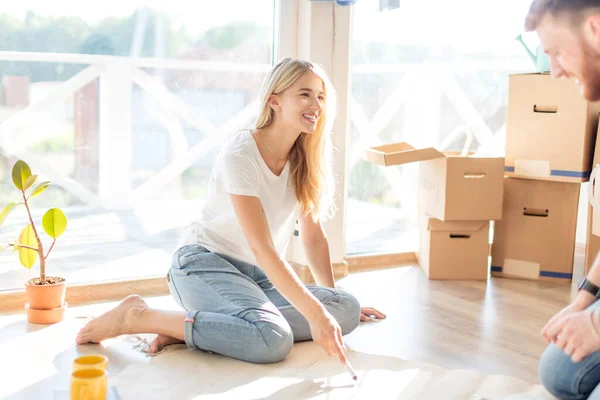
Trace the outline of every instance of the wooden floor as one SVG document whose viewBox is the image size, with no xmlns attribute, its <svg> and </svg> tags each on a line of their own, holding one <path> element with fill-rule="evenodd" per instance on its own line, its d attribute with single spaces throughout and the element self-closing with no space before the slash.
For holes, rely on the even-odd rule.
<svg viewBox="0 0 600 400">
<path fill-rule="evenodd" d="M 486 282 L 429 281 L 417 267 L 405 267 L 374 272 L 356 273 L 340 281 L 340 286 L 357 295 L 363 305 L 379 308 L 388 315 L 387 320 L 379 323 L 362 324 L 361 328 L 347 337 L 346 344 L 353 349 L 370 353 L 395 356 L 406 360 L 432 363 L 447 368 L 464 368 L 512 376 L 534 383 L 539 383 L 537 368 L 539 358 L 545 347 L 539 333 L 550 317 L 570 302 L 571 286 L 566 284 L 491 278 Z"/>
<path fill-rule="evenodd" d="M 393 356 L 406 360 L 436 364 L 448 369 L 471 369 L 488 373 L 512 376 L 533 383 L 538 383 L 537 364 L 545 345 L 538 333 L 550 317 L 569 302 L 571 286 L 563 284 L 490 278 L 488 282 L 428 281 L 418 267 L 399 267 L 383 270 L 354 273 L 338 282 L 339 287 L 355 294 L 363 305 L 376 307 L 387 314 L 388 318 L 381 322 L 362 323 L 358 329 L 345 337 L 346 347 L 359 352 Z M 70 363 L 77 354 L 95 351 L 93 346 L 75 346 L 73 342 L 76 330 L 86 321 L 75 318 L 85 315 L 96 315 L 114 306 L 114 301 L 70 309 L 63 328 L 47 330 L 60 339 L 54 340 L 42 339 L 40 327 L 28 324 L 17 314 L 10 314 L 0 317 L 0 348 L 11 353 L 27 355 L 32 361 L 23 360 L 22 371 L 16 366 L 10 368 L 15 376 L 9 379 L 14 385 L 17 380 L 24 381 L 19 390 L 11 390 L 6 393 L 12 399 L 28 398 L 67 385 Z M 120 360 L 120 352 L 111 350 L 112 374 L 117 373 L 130 363 L 148 362 L 130 354 Z M 49 352 L 51 370 L 42 368 L 43 361 L 39 360 L 37 369 L 31 369 L 31 362 L 35 360 L 35 351 Z M 154 307 L 175 308 L 175 303 L 168 295 L 149 299 L 149 304 Z"/>
</svg>

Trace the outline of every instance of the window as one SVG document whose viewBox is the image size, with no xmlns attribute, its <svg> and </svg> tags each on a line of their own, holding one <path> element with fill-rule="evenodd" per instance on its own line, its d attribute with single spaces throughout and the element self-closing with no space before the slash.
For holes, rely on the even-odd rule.
<svg viewBox="0 0 600 400">
<path fill-rule="evenodd" d="M 513 39 L 522 31 L 528 4 L 522 1 L 486 2 L 471 0 L 446 1 L 440 0 L 417 1 L 411 0 L 402 1 L 399 9 L 385 12 L 378 12 L 378 1 L 364 0 L 356 3 L 353 37 L 352 92 L 350 115 L 352 125 L 348 155 L 347 254 L 382 252 L 412 252 L 418 249 L 417 212 L 418 164 L 382 168 L 362 160 L 362 153 L 367 146 L 403 141 L 418 147 L 439 146 L 455 131 L 470 131 L 474 135 L 472 149 L 503 155 L 508 76 L 512 73 L 533 71 L 534 66 L 519 42 Z M 465 140 L 459 133 L 448 145 L 447 150 L 459 150 Z M 536 44 L 534 34 L 525 34 L 528 44 Z"/>
<path fill-rule="evenodd" d="M 0 78 L 1 82 L 0 117 L 0 206 L 19 197 L 11 179 L 11 167 L 17 159 L 24 159 L 41 178 L 53 181 L 51 188 L 32 200 L 34 218 L 37 224 L 48 207 L 61 207 L 69 220 L 69 226 L 50 255 L 47 274 L 65 276 L 72 283 L 108 281 L 165 275 L 181 231 L 197 214 L 205 197 L 211 165 L 221 143 L 232 132 L 250 125 L 258 107 L 255 103 L 265 73 L 272 64 L 274 0 L 234 0 L 226 2 L 203 0 L 193 3 L 179 1 L 151 8 L 141 1 L 71 4 L 67 7 L 45 2 L 18 2 L 4 7 L 0 19 Z M 16 254 L 0 253 L 0 290 L 21 289 L 24 281 L 37 275 L 37 266 L 29 271 L 19 265 Z M 26 214 L 23 208 L 12 213 L 0 229 L 0 243 L 12 242 L 26 223 Z"/>
</svg>

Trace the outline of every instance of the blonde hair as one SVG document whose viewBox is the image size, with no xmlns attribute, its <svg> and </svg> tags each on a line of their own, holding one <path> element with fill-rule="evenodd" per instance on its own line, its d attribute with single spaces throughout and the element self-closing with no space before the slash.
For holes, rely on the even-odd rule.
<svg viewBox="0 0 600 400">
<path fill-rule="evenodd" d="M 334 183 L 331 165 L 331 147 L 329 136 L 335 116 L 336 100 L 336 94 L 334 88 L 321 67 L 305 60 L 284 58 L 272 68 L 264 81 L 260 96 L 260 106 L 256 125 L 256 129 L 264 128 L 272 122 L 274 117 L 274 111 L 267 102 L 272 94 L 280 94 L 293 85 L 296 80 L 306 73 L 313 73 L 323 81 L 325 100 L 315 132 L 311 134 L 301 133 L 290 151 L 288 158 L 290 165 L 290 175 L 296 198 L 301 206 L 301 215 L 312 214 L 314 219 L 326 219 L 333 215 L 334 207 L 333 203 Z"/>
</svg>

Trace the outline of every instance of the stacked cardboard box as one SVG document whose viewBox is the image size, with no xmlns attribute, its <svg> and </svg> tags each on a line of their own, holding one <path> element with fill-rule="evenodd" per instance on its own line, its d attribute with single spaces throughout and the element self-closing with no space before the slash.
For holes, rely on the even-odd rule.
<svg viewBox="0 0 600 400">
<path fill-rule="evenodd" d="M 588 180 L 592 167 L 593 147 L 598 127 L 599 104 L 585 102 L 573 81 L 554 79 L 549 74 L 512 74 L 509 79 L 509 89 L 506 136 L 506 160 L 504 185 L 503 218 L 495 223 L 491 265 L 492 275 L 522 279 L 571 281 L 572 276 L 580 183 Z"/>
<path fill-rule="evenodd" d="M 504 158 L 469 155 L 464 157 L 454 153 L 443 153 L 433 148 L 417 149 L 405 142 L 375 147 L 367 150 L 365 157 L 368 161 L 386 166 L 422 161 L 420 171 L 420 205 L 422 212 L 419 219 L 420 233 L 419 265 L 430 279 L 486 280 L 488 275 L 489 239 L 489 220 L 501 219 L 503 194 Z"/>
</svg>

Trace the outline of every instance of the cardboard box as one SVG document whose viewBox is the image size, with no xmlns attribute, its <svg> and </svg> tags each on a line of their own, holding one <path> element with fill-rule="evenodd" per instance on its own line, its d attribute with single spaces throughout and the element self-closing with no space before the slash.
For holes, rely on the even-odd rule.
<svg viewBox="0 0 600 400">
<path fill-rule="evenodd" d="M 572 277 L 578 204 L 580 189 L 580 184 L 512 178 L 505 178 L 503 220 L 495 222 L 492 249 L 492 275 L 525 279 L 542 280 L 555 280 L 569 283 Z"/>
<path fill-rule="evenodd" d="M 598 126 L 598 114 L 600 110 L 600 102 L 589 103 L 583 99 L 577 86 L 570 80 L 553 78 L 548 74 L 513 74 L 509 78 L 509 88 L 505 152 L 506 164 L 505 171 L 507 176 L 524 178 L 570 182 L 584 182 L 588 180 L 591 171 L 594 145 Z"/>
<path fill-rule="evenodd" d="M 418 261 L 421 268 L 430 280 L 487 280 L 488 274 L 489 239 L 489 221 L 451 221 L 446 222 L 431 218 L 425 217 L 420 219 L 420 243 L 418 255 Z"/>
<path fill-rule="evenodd" d="M 425 203 L 423 209 L 426 214 L 442 221 L 476 221 L 500 219 L 502 215 L 502 209 L 504 165 L 504 158 L 500 157 L 461 156 L 451 152 L 443 153 L 433 148 L 417 149 L 407 143 L 402 142 L 369 148 L 365 154 L 365 159 L 376 164 L 387 166 L 397 165 L 420 161 L 428 161 L 421 164 L 420 185 L 424 192 Z"/>
</svg>

